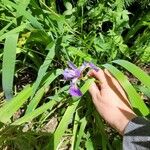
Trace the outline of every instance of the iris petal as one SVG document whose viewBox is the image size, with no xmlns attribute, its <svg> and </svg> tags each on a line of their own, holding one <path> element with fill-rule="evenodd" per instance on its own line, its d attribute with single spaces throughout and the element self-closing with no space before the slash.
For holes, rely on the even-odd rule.
<svg viewBox="0 0 150 150">
<path fill-rule="evenodd" d="M 68 65 L 69 67 L 74 70 L 78 68 L 70 61 L 69 60 Z"/>
<path fill-rule="evenodd" d="M 99 71 L 98 67 L 94 65 L 94 64 L 90 62 L 89 65 L 91 68 L 97 72 Z"/>
<path fill-rule="evenodd" d="M 81 71 L 81 72 L 85 70 L 85 69 L 88 65 L 87 61 L 86 63 L 85 61 L 80 68 L 79 70 Z"/>
<path fill-rule="evenodd" d="M 75 76 L 76 78 L 76 72 L 73 70 L 66 68 L 63 73 L 63 75 L 66 80 L 73 79 Z"/>
<path fill-rule="evenodd" d="M 79 88 L 75 85 L 72 85 L 71 84 L 70 89 L 69 91 L 70 95 L 75 96 L 82 96 L 82 93 Z"/>
<path fill-rule="evenodd" d="M 64 70 L 63 75 L 65 79 L 65 80 L 69 80 L 75 78 L 80 78 L 81 74 L 81 72 L 77 69 L 75 70 L 69 69 L 68 68 Z"/>
<path fill-rule="evenodd" d="M 64 80 L 69 80 L 71 81 L 70 86 L 70 87 L 69 91 L 70 95 L 75 96 L 82 96 L 82 92 L 80 90 L 77 86 L 78 79 L 79 81 L 82 76 L 82 74 L 86 68 L 90 68 L 96 70 L 94 71 L 98 71 L 100 69 L 93 64 L 94 63 L 88 62 L 84 62 L 80 68 L 78 69 L 72 62 L 68 62 L 69 68 L 66 68 L 63 73 L 64 78 L 66 79 Z"/>
</svg>

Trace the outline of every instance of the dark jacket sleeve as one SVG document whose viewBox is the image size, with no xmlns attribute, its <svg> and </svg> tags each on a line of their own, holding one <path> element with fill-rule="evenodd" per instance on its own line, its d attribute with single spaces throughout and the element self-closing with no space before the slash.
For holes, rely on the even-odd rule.
<svg viewBox="0 0 150 150">
<path fill-rule="evenodd" d="M 130 121 L 125 129 L 123 140 L 123 150 L 150 150 L 150 121 L 146 119 L 141 117 L 136 117 L 138 118 L 135 118 Z"/>
</svg>

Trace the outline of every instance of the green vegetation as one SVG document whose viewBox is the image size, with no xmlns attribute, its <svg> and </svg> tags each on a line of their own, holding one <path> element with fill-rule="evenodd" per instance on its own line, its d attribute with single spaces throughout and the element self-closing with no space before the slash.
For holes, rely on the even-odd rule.
<svg viewBox="0 0 150 150">
<path fill-rule="evenodd" d="M 69 83 L 63 81 L 62 71 L 67 67 L 67 62 L 71 61 L 78 66 L 85 61 L 92 62 L 97 66 L 101 68 L 107 68 L 121 84 L 128 96 L 133 109 L 138 115 L 149 117 L 150 80 L 150 76 L 141 69 L 149 67 L 150 59 L 150 24 L 149 19 L 150 17 L 149 0 L 87 0 L 50 0 L 1 0 L 0 3 L 0 62 L 1 69 L 0 73 L 1 79 L 1 91 L 0 95 L 1 99 L 0 116 L 1 127 L 0 134 L 0 149 L 23 150 L 47 150 L 66 149 L 78 150 L 82 149 L 95 150 L 99 149 L 106 150 L 115 150 L 120 149 L 122 141 L 121 137 L 110 128 L 97 113 L 93 105 L 88 92 L 89 85 L 95 80 L 91 79 L 87 79 L 85 83 L 81 83 L 80 88 L 84 95 L 80 98 L 72 98 L 68 93 Z M 137 82 L 129 82 L 126 76 L 135 78 Z M 142 99 L 143 95 L 148 98 L 144 101 Z"/>
</svg>

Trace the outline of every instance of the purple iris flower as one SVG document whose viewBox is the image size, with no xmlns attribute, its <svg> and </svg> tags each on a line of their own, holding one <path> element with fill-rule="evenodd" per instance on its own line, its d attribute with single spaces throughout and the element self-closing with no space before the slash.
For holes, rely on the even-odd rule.
<svg viewBox="0 0 150 150">
<path fill-rule="evenodd" d="M 64 78 L 65 80 L 69 80 L 71 81 L 70 86 L 70 87 L 69 91 L 70 95 L 75 96 L 82 96 L 82 92 L 80 90 L 77 86 L 77 84 L 78 80 L 82 79 L 83 74 L 82 74 L 85 69 L 88 68 L 95 69 L 93 70 L 98 71 L 98 69 L 93 63 L 89 62 L 84 62 L 80 68 L 77 68 L 72 62 L 68 62 L 68 64 L 69 68 L 66 68 L 63 73 Z"/>
<path fill-rule="evenodd" d="M 75 96 L 82 96 L 82 92 L 80 90 L 77 86 L 76 83 L 71 82 L 71 85 L 69 91 L 70 95 Z"/>
<path fill-rule="evenodd" d="M 90 62 L 91 63 L 88 63 L 90 68 L 91 68 L 97 72 L 99 71 L 99 68 L 94 65 L 94 64 Z"/>
<path fill-rule="evenodd" d="M 98 70 L 98 66 L 97 68 L 93 63 L 89 62 L 84 62 L 80 68 L 81 71 L 83 71 L 87 68 L 90 68 L 96 71 L 97 73 L 99 69 Z"/>
<path fill-rule="evenodd" d="M 74 79 L 75 78 L 79 78 L 81 75 L 81 71 L 71 62 L 68 63 L 68 64 L 70 68 L 66 68 L 63 73 L 63 75 L 66 81 L 67 80 Z"/>
</svg>

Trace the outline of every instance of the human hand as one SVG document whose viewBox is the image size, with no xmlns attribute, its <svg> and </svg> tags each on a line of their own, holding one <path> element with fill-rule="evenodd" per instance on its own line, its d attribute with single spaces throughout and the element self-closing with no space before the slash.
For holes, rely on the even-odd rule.
<svg viewBox="0 0 150 150">
<path fill-rule="evenodd" d="M 136 117 L 136 114 L 133 112 L 127 97 L 124 91 L 116 79 L 106 70 L 102 71 L 101 69 L 97 72 L 93 70 L 89 72 L 89 76 L 93 77 L 100 82 L 96 83 L 93 83 L 90 87 L 89 91 L 92 97 L 93 102 L 96 108 L 99 113 L 105 120 L 107 122 L 114 128 L 122 135 L 123 135 L 125 127 L 126 127 L 129 121 L 135 117 Z"/>
</svg>

